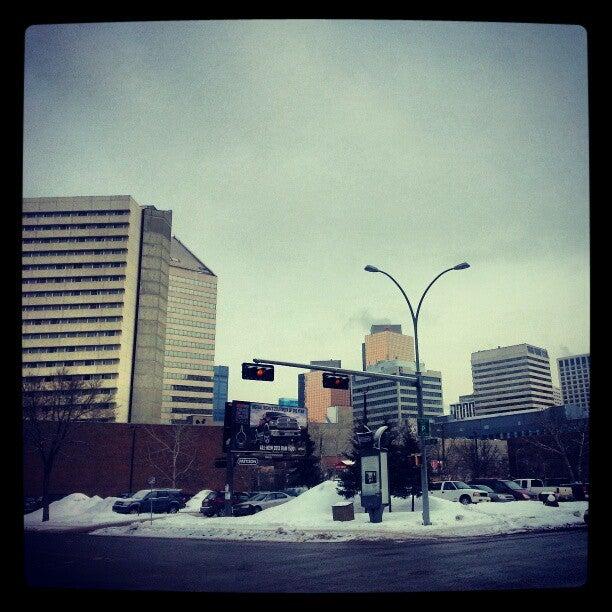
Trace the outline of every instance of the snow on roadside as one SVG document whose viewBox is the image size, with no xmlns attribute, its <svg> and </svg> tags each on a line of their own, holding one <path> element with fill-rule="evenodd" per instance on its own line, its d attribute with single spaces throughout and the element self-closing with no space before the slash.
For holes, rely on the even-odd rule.
<svg viewBox="0 0 612 612">
<path fill-rule="evenodd" d="M 554 528 L 583 523 L 582 515 L 587 506 L 587 502 L 567 502 L 554 509 L 537 502 L 486 503 L 466 506 L 430 496 L 431 526 L 422 526 L 421 499 L 415 500 L 415 512 L 410 512 L 410 500 L 393 499 L 393 513 L 385 512 L 382 523 L 376 524 L 370 523 L 367 513 L 355 512 L 355 520 L 343 522 L 333 521 L 331 505 L 347 501 L 337 494 L 335 482 L 327 481 L 288 502 L 251 516 L 226 518 L 207 518 L 185 514 L 169 516 L 151 524 L 143 523 L 98 529 L 93 535 L 129 535 L 147 537 L 164 537 L 282 541 L 333 541 L 387 539 L 404 539 L 488 535 L 546 528 Z M 357 511 L 359 497 L 354 500 Z"/>
</svg>

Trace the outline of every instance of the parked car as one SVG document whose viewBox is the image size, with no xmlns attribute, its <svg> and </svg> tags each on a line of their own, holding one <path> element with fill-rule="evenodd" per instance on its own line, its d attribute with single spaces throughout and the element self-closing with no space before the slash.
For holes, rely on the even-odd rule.
<svg viewBox="0 0 612 612">
<path fill-rule="evenodd" d="M 465 505 L 473 503 L 487 502 L 491 501 L 487 493 L 479 489 L 472 487 L 461 481 L 443 481 L 445 482 L 430 483 L 429 490 L 432 496 L 459 502 Z"/>
<path fill-rule="evenodd" d="M 493 489 L 497 493 L 501 493 L 513 495 L 514 499 L 522 501 L 531 499 L 526 489 L 522 489 L 517 483 L 511 480 L 486 478 L 484 479 L 473 479 L 471 484 L 485 485 Z"/>
<path fill-rule="evenodd" d="M 256 439 L 264 444 L 271 444 L 274 438 L 292 438 L 299 437 L 301 432 L 298 421 L 294 418 L 287 415 L 281 412 L 268 411 L 263 414 L 256 428 Z"/>
<path fill-rule="evenodd" d="M 284 492 L 291 496 L 296 497 L 308 490 L 308 487 L 290 487 L 292 488 L 288 488 L 284 489 Z"/>
<path fill-rule="evenodd" d="M 491 502 L 503 502 L 516 501 L 513 495 L 505 493 L 497 493 L 491 488 L 485 485 L 478 485 L 471 483 L 467 483 L 472 487 L 486 492 L 490 498 Z"/>
<path fill-rule="evenodd" d="M 179 489 L 145 489 L 137 492 L 131 497 L 117 500 L 114 504 L 112 509 L 116 512 L 126 514 L 136 514 L 152 512 L 155 513 L 176 513 L 180 509 L 185 507 L 185 503 L 183 499 L 183 492 Z"/>
<path fill-rule="evenodd" d="M 222 516 L 225 510 L 225 492 L 217 490 L 215 491 L 211 491 L 202 501 L 200 509 L 200 513 L 207 517 Z M 233 492 L 232 503 L 232 507 L 239 503 L 247 501 L 253 494 L 242 492 Z"/>
<path fill-rule="evenodd" d="M 553 494 L 557 500 L 565 501 L 573 498 L 573 492 L 571 486 L 545 486 L 543 480 L 539 479 L 515 479 L 514 482 L 518 484 L 521 488 L 526 490 L 532 499 L 538 499 L 542 501 L 551 494 Z"/>
<path fill-rule="evenodd" d="M 262 510 L 282 504 L 294 499 L 294 497 L 284 492 L 277 491 L 273 492 L 265 492 L 257 494 L 247 501 L 236 505 L 234 509 L 235 516 L 238 516 L 254 514 Z"/>
</svg>

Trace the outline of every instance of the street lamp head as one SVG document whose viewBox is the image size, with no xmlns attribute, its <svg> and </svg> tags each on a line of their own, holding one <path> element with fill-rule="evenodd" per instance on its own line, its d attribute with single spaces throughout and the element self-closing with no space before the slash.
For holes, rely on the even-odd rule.
<svg viewBox="0 0 612 612">
<path fill-rule="evenodd" d="M 454 267 L 454 270 L 461 270 L 469 268 L 470 266 L 471 265 L 466 262 L 464 262 L 459 264 Z"/>
<path fill-rule="evenodd" d="M 370 265 L 367 265 L 364 269 L 365 271 L 372 272 L 379 272 L 380 270 L 374 266 Z"/>
</svg>

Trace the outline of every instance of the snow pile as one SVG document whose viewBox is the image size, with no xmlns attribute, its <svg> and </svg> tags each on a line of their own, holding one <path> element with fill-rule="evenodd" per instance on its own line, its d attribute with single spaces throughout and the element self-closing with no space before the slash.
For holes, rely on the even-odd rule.
<svg viewBox="0 0 612 612">
<path fill-rule="evenodd" d="M 96 526 L 101 524 L 125 521 L 127 516 L 112 512 L 112 506 L 118 498 L 114 497 L 102 498 L 98 496 L 90 497 L 82 493 L 73 493 L 57 501 L 51 503 L 49 507 L 50 520 L 44 523 L 42 522 L 43 508 L 24 516 L 24 528 L 29 529 L 56 529 L 60 528 Z"/>
<path fill-rule="evenodd" d="M 180 511 L 184 512 L 191 512 L 195 511 L 199 512 L 203 500 L 212 490 L 205 489 L 199 492 L 188 500 L 185 508 Z"/>
</svg>

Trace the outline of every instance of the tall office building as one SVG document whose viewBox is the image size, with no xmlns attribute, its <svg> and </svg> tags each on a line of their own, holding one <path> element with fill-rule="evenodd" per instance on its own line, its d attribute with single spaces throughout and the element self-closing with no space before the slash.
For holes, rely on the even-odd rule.
<svg viewBox="0 0 612 612">
<path fill-rule="evenodd" d="M 416 399 L 416 389 L 411 382 L 416 380 L 414 362 L 406 362 L 398 360 L 388 360 L 368 367 L 367 371 L 396 375 L 403 375 L 408 376 L 410 380 L 405 383 L 391 380 L 369 378 L 356 375 L 352 376 L 352 397 L 353 417 L 355 422 L 363 421 L 364 412 L 364 399 L 367 410 L 367 416 L 368 426 L 373 430 L 385 423 L 396 425 L 404 424 L 408 421 L 413 422 L 418 414 Z M 443 412 L 442 381 L 441 373 L 437 371 L 425 370 L 421 375 L 423 386 L 423 411 L 425 416 L 441 416 Z"/>
<path fill-rule="evenodd" d="M 213 401 L 213 420 L 215 424 L 223 424 L 225 416 L 225 405 L 228 400 L 228 390 L 229 368 L 228 366 L 219 365 L 214 367 Z"/>
<path fill-rule="evenodd" d="M 549 357 L 546 350 L 527 344 L 522 344 L 471 353 L 471 359 L 476 417 L 502 413 L 545 408 L 554 404 Z"/>
<path fill-rule="evenodd" d="M 147 343 L 148 326 L 137 327 L 138 317 L 155 316 L 163 309 L 164 285 L 148 286 L 145 275 L 141 278 L 143 259 L 149 261 L 148 244 L 162 244 L 170 239 L 171 212 L 140 206 L 129 196 L 93 197 L 35 198 L 23 199 L 22 245 L 22 305 L 23 377 L 27 382 L 54 376 L 60 368 L 67 368 L 67 375 L 86 380 L 100 379 L 101 391 L 109 397 L 107 421 L 155 421 L 159 414 L 161 387 L 149 384 L 149 373 L 161 375 L 160 366 L 163 362 L 163 350 L 155 341 L 138 352 L 137 347 Z M 151 413 L 157 406 L 157 416 Z"/>
<path fill-rule="evenodd" d="M 415 360 L 414 341 L 412 337 L 402 334 L 401 329 L 401 325 L 372 325 L 370 334 L 365 336 L 365 341 L 362 345 L 362 363 L 364 371 L 370 366 L 382 361 L 397 360 L 410 362 Z"/>
<path fill-rule="evenodd" d="M 325 421 L 328 408 L 332 406 L 350 406 L 350 390 L 332 389 L 323 387 L 322 381 L 323 371 L 312 370 L 312 371 L 298 375 L 298 404 L 303 407 L 307 408 L 309 421 L 321 423 Z M 341 360 L 328 360 L 326 361 L 310 361 L 311 365 L 335 367 L 341 368 Z"/>
<path fill-rule="evenodd" d="M 204 424 L 213 424 L 214 355 L 217 290 L 217 276 L 174 236 L 171 243 L 166 331 L 162 413 L 162 422 L 178 423 L 188 420 L 190 416 L 204 418 Z"/>
<path fill-rule="evenodd" d="M 475 417 L 475 403 L 473 395 L 467 395 L 465 396 L 460 396 L 458 402 L 450 405 L 450 413 L 453 418 L 457 420 L 461 420 L 467 418 Z"/>
<path fill-rule="evenodd" d="M 557 359 L 559 376 L 564 404 L 571 404 L 579 406 L 586 410 L 590 410 L 590 377 L 591 361 L 590 354 L 583 354 Z"/>
<path fill-rule="evenodd" d="M 204 276 L 208 279 L 216 299 L 216 279 L 210 270 L 203 272 L 183 255 L 181 261 L 170 261 L 181 250 L 171 236 L 172 212 L 141 205 L 129 196 L 81 196 L 23 199 L 22 250 L 22 310 L 23 378 L 26 383 L 47 380 L 55 376 L 60 368 L 66 368 L 66 375 L 81 380 L 99 380 L 102 394 L 109 398 L 100 405 L 108 410 L 105 420 L 118 422 L 157 423 L 162 422 L 163 384 L 183 384 L 190 389 L 181 395 L 192 396 L 194 383 L 175 378 L 187 372 L 199 374 L 203 363 L 212 382 L 212 355 L 214 351 L 214 306 L 201 315 L 196 305 L 177 313 L 182 289 Z M 176 341 L 188 334 L 190 339 L 199 331 L 205 321 L 206 347 L 183 368 L 169 363 L 168 351 L 179 350 Z M 183 366 L 183 361 L 177 356 L 176 362 Z M 172 408 L 184 405 L 171 403 Z M 173 277 L 187 279 L 180 282 Z"/>
</svg>

